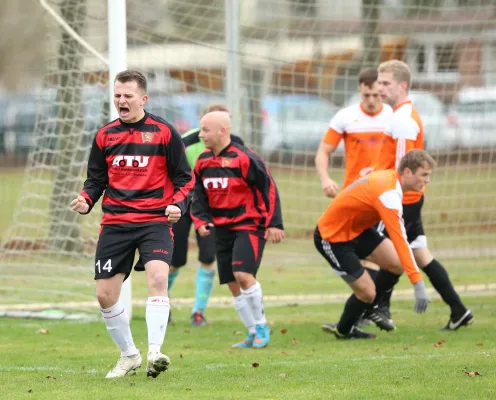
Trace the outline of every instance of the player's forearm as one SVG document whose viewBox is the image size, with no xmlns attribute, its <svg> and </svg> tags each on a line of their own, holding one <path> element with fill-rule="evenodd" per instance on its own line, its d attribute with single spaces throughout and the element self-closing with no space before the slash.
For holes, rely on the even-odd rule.
<svg viewBox="0 0 496 400">
<path fill-rule="evenodd" d="M 207 209 L 199 201 L 195 199 L 191 204 L 191 217 L 196 231 L 200 227 L 212 222 L 212 219 Z"/>
<path fill-rule="evenodd" d="M 401 263 L 405 272 L 412 284 L 420 281 L 423 279 L 420 271 L 416 263 L 413 255 L 406 239 L 400 231 L 386 227 L 399 257 Z"/>
<path fill-rule="evenodd" d="M 273 214 L 268 226 L 280 229 L 284 229 L 283 222 L 281 203 L 278 191 L 276 186 L 276 198 L 274 210 Z"/>
<path fill-rule="evenodd" d="M 320 179 L 322 183 L 328 180 L 329 179 L 329 175 L 328 171 L 330 154 L 329 154 L 321 149 L 319 149 L 315 157 L 315 166 Z"/>
</svg>

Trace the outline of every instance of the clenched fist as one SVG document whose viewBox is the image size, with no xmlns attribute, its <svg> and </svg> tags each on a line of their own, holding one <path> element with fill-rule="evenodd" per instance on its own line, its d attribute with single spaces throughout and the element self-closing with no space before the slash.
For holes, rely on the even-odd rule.
<svg viewBox="0 0 496 400">
<path fill-rule="evenodd" d="M 166 207 L 165 214 L 168 218 L 169 223 L 173 223 L 177 222 L 180 218 L 182 213 L 180 208 L 174 205 L 170 205 Z"/>
<path fill-rule="evenodd" d="M 79 195 L 78 197 L 71 202 L 71 207 L 73 211 L 78 212 L 82 214 L 86 214 L 89 210 L 89 206 L 86 201 L 84 197 Z"/>
</svg>

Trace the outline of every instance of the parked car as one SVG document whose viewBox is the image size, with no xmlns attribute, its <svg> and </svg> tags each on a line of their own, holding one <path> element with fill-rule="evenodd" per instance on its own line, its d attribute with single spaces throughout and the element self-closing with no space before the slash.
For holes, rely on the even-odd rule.
<svg viewBox="0 0 496 400">
<path fill-rule="evenodd" d="M 480 87 L 476 88 L 472 87 L 465 88 L 460 91 L 455 98 L 449 113 L 451 122 L 457 129 L 457 141 L 460 146 L 465 147 L 471 147 L 492 146 L 496 145 L 496 86 L 491 87 Z"/>
<path fill-rule="evenodd" d="M 182 134 L 193 128 L 198 127 L 201 114 L 208 105 L 215 102 L 226 103 L 220 95 L 205 93 L 190 93 L 167 95 L 155 95 L 152 93 L 144 110 L 163 118 L 172 124 L 180 134 Z"/>
<path fill-rule="evenodd" d="M 317 95 L 275 95 L 265 96 L 262 100 L 262 149 L 265 154 L 280 150 L 290 150 L 299 152 L 316 151 L 329 125 L 330 119 L 339 111 L 337 106 Z"/>
<path fill-rule="evenodd" d="M 419 113 L 424 126 L 424 134 L 425 146 L 427 150 L 441 150 L 454 148 L 456 144 L 456 137 L 457 129 L 451 122 L 448 114 L 445 110 L 445 106 L 437 96 L 431 92 L 419 90 L 410 90 L 409 96 Z M 355 104 L 360 102 L 360 96 L 357 92 L 348 99 L 347 105 Z"/>
<path fill-rule="evenodd" d="M 255 111 L 261 114 L 262 124 L 262 152 L 266 155 L 281 150 L 304 151 L 315 151 L 327 129 L 330 120 L 338 109 L 335 105 L 317 96 L 311 95 L 269 95 L 261 98 L 261 110 Z M 227 103 L 221 94 L 195 93 L 187 93 L 179 95 L 151 95 L 145 110 L 164 118 L 174 125 L 181 134 L 199 125 L 200 115 L 206 106 L 214 102 Z M 242 110 L 244 118 L 242 135 L 250 142 L 252 128 L 248 117 L 251 113 L 247 99 L 243 98 Z"/>
<path fill-rule="evenodd" d="M 59 105 L 56 98 L 57 92 L 55 88 L 46 88 L 27 93 L 6 95 L 0 98 L 0 153 L 13 150 L 18 153 L 27 153 L 35 143 L 35 139 L 40 138 L 44 139 L 36 145 L 53 150 L 57 145 L 59 114 Z M 89 146 L 99 126 L 106 122 L 107 111 L 102 108 L 107 105 L 108 92 L 105 88 L 98 86 L 88 86 L 83 87 L 83 98 L 82 102 L 83 112 L 83 132 L 73 132 L 79 135 L 83 135 L 80 144 L 85 146 Z M 43 134 L 38 136 L 36 131 Z"/>
</svg>

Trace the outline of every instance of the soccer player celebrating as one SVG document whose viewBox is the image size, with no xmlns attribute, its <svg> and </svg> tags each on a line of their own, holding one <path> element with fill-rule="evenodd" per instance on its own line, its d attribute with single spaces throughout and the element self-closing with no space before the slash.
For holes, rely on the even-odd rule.
<svg viewBox="0 0 496 400">
<path fill-rule="evenodd" d="M 427 308 L 429 301 L 422 278 L 405 236 L 402 215 L 402 199 L 404 191 L 421 191 L 430 180 L 431 171 L 435 164 L 433 159 L 424 150 L 413 150 L 404 156 L 397 170 L 378 171 L 359 179 L 339 193 L 320 218 L 314 236 L 314 242 L 317 249 L 329 263 L 336 274 L 342 277 L 355 293 L 347 301 L 342 316 L 337 324 L 327 324 L 327 330 L 340 339 L 359 338 L 376 338 L 373 334 L 363 331 L 355 324 L 365 310 L 371 309 L 376 295 L 376 288 L 369 274 L 359 261 L 370 255 L 374 256 L 381 268 L 390 269 L 397 277 L 402 272 L 395 270 L 397 263 L 391 259 L 395 254 L 381 251 L 381 244 L 385 238 L 373 228 L 381 219 L 387 228 L 402 265 L 414 287 L 415 299 L 415 311 L 422 314 Z"/>
<path fill-rule="evenodd" d="M 181 137 L 171 125 L 164 120 L 146 112 L 143 108 L 147 101 L 147 80 L 141 72 L 128 70 L 118 73 L 114 83 L 114 103 L 120 117 L 99 129 L 93 143 L 87 167 L 87 176 L 82 193 L 71 202 L 72 209 L 82 214 L 88 214 L 105 191 L 102 203 L 103 219 L 95 257 L 96 294 L 108 332 L 121 352 L 121 356 L 113 369 L 107 374 L 105 378 L 118 378 L 134 371 L 141 366 L 142 358 L 133 341 L 128 314 L 119 299 L 123 281 L 130 275 L 136 250 L 138 249 L 146 270 L 149 296 L 146 307 L 146 320 L 148 335 L 147 375 L 155 377 L 169 368 L 170 360 L 161 350 L 165 335 L 170 307 L 167 289 L 167 277 L 172 255 L 173 243 L 170 224 L 177 222 L 188 208 L 189 195 L 194 186 L 194 177 L 187 160 Z"/>
<path fill-rule="evenodd" d="M 205 312 L 213 287 L 213 282 L 215 274 L 215 238 L 214 234 L 202 237 L 197 232 L 196 237 L 199 251 L 198 258 L 200 265 L 198 268 L 196 276 L 196 286 L 195 301 L 191 317 L 191 324 L 198 327 L 206 325 Z M 171 264 L 168 277 L 168 290 L 169 294 L 182 266 L 186 265 L 187 259 L 189 232 L 192 224 L 192 220 L 190 214 L 190 209 L 188 209 L 179 221 L 173 225 L 174 242 L 174 246 Z M 199 136 L 200 132 L 200 128 L 195 128 L 182 135 L 183 142 L 186 149 L 186 155 L 191 167 L 194 168 L 199 155 L 205 150 L 205 146 Z M 220 104 L 212 104 L 206 108 L 203 115 L 214 111 L 229 112 L 227 108 Z M 231 134 L 231 140 L 242 145 L 244 144 L 241 138 L 235 135 Z M 138 270 L 143 269 L 141 258 L 134 269 Z M 210 232 L 214 233 L 214 227 Z M 170 319 L 171 314 L 169 314 L 169 323 Z"/>
<path fill-rule="evenodd" d="M 386 133 L 386 139 L 382 147 L 376 169 L 390 169 L 398 166 L 402 156 L 412 149 L 424 149 L 423 125 L 420 116 L 408 96 L 411 79 L 411 75 L 408 65 L 398 60 L 391 60 L 381 64 L 378 68 L 379 75 L 378 80 L 382 100 L 393 107 L 394 113 L 390 127 Z M 433 256 L 427 246 L 427 240 L 422 223 L 421 212 L 424 201 L 423 192 L 411 191 L 404 193 L 403 199 L 404 211 L 403 216 L 407 237 L 417 263 L 426 274 L 436 290 L 451 309 L 450 319 L 443 329 L 448 330 L 456 330 L 473 322 L 473 315 L 470 310 L 465 307 L 453 286 L 446 270 Z M 378 293 L 378 299 L 379 309 L 389 315 L 389 304 L 393 287 L 400 277 L 389 274 L 386 270 L 381 272 L 377 278 L 376 284 L 386 287 L 385 293 Z M 384 224 L 380 224 L 379 228 L 384 228 Z M 389 230 L 385 227 L 388 235 Z"/>
<path fill-rule="evenodd" d="M 263 348 L 270 343 L 270 331 L 264 311 L 261 285 L 255 278 L 260 265 L 265 244 L 268 238 L 277 243 L 284 239 L 283 223 L 280 203 L 277 188 L 263 161 L 256 153 L 245 147 L 231 141 L 230 132 L 231 121 L 227 112 L 216 111 L 205 114 L 200 122 L 200 137 L 208 149 L 198 157 L 195 168 L 195 195 L 191 206 L 194 225 L 200 236 L 205 237 L 211 234 L 211 228 L 215 227 L 215 240 L 219 280 L 221 284 L 227 284 L 233 296 L 234 306 L 248 330 L 247 340 L 232 346 L 236 348 Z"/>
</svg>

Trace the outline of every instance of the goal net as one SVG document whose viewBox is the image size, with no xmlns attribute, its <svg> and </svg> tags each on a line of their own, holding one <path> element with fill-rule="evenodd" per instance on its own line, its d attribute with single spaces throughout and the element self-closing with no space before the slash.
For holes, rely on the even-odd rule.
<svg viewBox="0 0 496 400">
<path fill-rule="evenodd" d="M 309 263 L 328 268 L 313 248 L 312 235 L 317 219 L 330 201 L 323 194 L 313 164 L 315 151 L 331 119 L 340 107 L 358 101 L 356 77 L 359 70 L 389 59 L 402 59 L 409 63 L 413 73 L 412 98 L 424 120 L 427 148 L 439 163 L 426 194 L 423 217 L 431 251 L 453 267 L 458 281 L 466 284 L 496 282 L 496 274 L 488 268 L 496 251 L 496 170 L 495 163 L 496 135 L 496 8 L 493 1 L 473 0 L 233 0 L 227 11 L 224 0 L 145 0 L 127 2 L 128 67 L 146 72 L 149 80 L 149 111 L 170 121 L 181 133 L 197 126 L 202 109 L 211 102 L 227 102 L 233 107 L 234 131 L 268 161 L 281 193 L 287 237 L 286 244 L 269 249 L 270 260 L 300 269 Z M 22 111 L 33 107 L 30 151 L 22 174 L 16 170 L 0 187 L 6 208 L 0 255 L 0 309 L 12 306 L 22 309 L 59 305 L 63 308 L 82 308 L 94 306 L 93 260 L 101 213 L 98 205 L 90 215 L 82 217 L 70 211 L 69 203 L 82 189 L 91 142 L 97 128 L 108 121 L 107 2 L 96 0 L 31 1 L 43 16 L 33 23 L 42 24 L 46 33 L 40 45 L 44 53 L 44 76 L 26 96 L 22 107 L 12 108 L 14 126 Z M 343 174 L 343 150 L 341 146 L 331 160 L 330 176 L 341 183 Z M 6 177 L 13 168 L 1 169 Z M 137 298 L 147 295 L 138 291 Z"/>
</svg>

